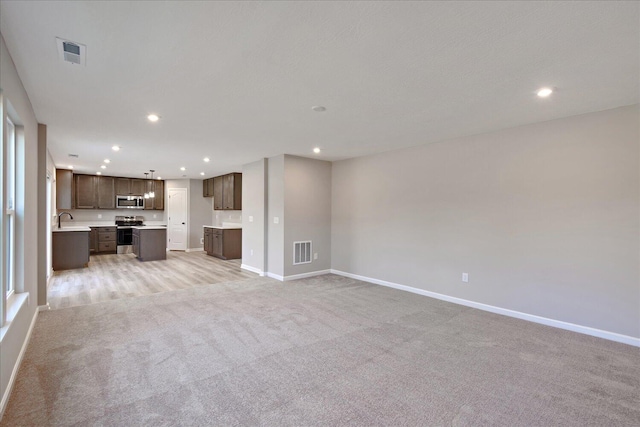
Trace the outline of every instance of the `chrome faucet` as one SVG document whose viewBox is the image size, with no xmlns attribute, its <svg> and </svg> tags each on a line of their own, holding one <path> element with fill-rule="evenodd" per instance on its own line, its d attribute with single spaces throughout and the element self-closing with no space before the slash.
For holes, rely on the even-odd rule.
<svg viewBox="0 0 640 427">
<path fill-rule="evenodd" d="M 73 220 L 73 216 L 70 213 L 66 212 L 60 212 L 62 213 L 58 214 L 58 229 L 62 228 L 61 227 L 61 216 L 64 214 L 70 215 L 69 216 L 71 220 Z"/>
</svg>

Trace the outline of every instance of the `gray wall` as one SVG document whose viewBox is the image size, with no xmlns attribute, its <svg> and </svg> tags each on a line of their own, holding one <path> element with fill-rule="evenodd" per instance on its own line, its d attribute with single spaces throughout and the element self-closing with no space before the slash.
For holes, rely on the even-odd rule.
<svg viewBox="0 0 640 427">
<path fill-rule="evenodd" d="M 243 229 L 242 238 L 242 264 L 257 269 L 263 273 L 266 269 L 266 235 L 266 187 L 267 159 L 260 160 L 243 166 L 242 172 L 243 176 L 242 201 L 243 212 L 242 219 L 242 225 Z"/>
<path fill-rule="evenodd" d="M 190 191 L 189 206 L 189 248 L 194 249 L 203 248 L 203 243 L 200 243 L 204 235 L 203 225 L 211 225 L 213 212 L 213 207 L 212 198 L 205 198 L 202 196 L 203 192 L 203 180 L 189 180 Z"/>
<path fill-rule="evenodd" d="M 640 338 L 639 210 L 639 109 L 637 105 L 515 128 L 508 130 L 333 163 L 332 192 L 332 268 L 339 270 L 500 307 Z M 461 283 L 461 272 L 469 272 L 469 283 Z"/>
<path fill-rule="evenodd" d="M 6 113 L 9 101 L 22 122 L 17 125 L 24 125 L 24 147 L 18 147 L 18 156 L 22 156 L 25 170 L 25 177 L 18 179 L 18 198 L 16 206 L 17 219 L 16 230 L 16 290 L 29 293 L 29 298 L 16 315 L 2 339 L 0 346 L 0 399 L 5 395 L 11 374 L 15 366 L 21 348 L 26 339 L 29 327 L 37 309 L 38 299 L 37 286 L 39 279 L 38 275 L 43 273 L 37 266 L 41 263 L 38 258 L 42 253 L 38 249 L 38 235 L 45 233 L 46 225 L 39 223 L 37 213 L 38 206 L 37 197 L 45 197 L 38 193 L 38 125 L 30 102 L 7 49 L 4 40 L 0 36 L 0 86 L 4 99 L 3 111 Z"/>
<path fill-rule="evenodd" d="M 268 196 L 267 209 L 267 271 L 278 276 L 284 276 L 284 225 L 285 221 L 284 214 L 284 155 L 268 158 L 267 175 L 267 192 Z M 274 217 L 279 217 L 279 224 L 274 224 Z"/>
<path fill-rule="evenodd" d="M 286 155 L 284 165 L 285 174 L 284 185 L 284 215 L 286 219 L 284 230 L 284 272 L 286 276 L 331 269 L 331 163 L 326 161 Z M 318 254 L 318 259 L 308 264 L 293 265 L 293 242 L 311 240 L 314 253 Z"/>
</svg>

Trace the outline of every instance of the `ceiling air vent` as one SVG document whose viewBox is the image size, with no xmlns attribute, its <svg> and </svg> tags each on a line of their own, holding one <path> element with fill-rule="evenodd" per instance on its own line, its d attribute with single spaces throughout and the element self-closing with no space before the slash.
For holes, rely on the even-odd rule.
<svg viewBox="0 0 640 427">
<path fill-rule="evenodd" d="M 66 40 L 60 38 L 56 38 L 58 49 L 59 56 L 61 60 L 74 64 L 81 65 L 86 65 L 86 46 L 82 44 Z"/>
</svg>

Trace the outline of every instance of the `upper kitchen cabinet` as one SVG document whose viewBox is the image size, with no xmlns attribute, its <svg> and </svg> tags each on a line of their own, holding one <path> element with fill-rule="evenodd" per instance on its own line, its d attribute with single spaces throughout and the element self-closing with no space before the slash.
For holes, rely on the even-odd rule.
<svg viewBox="0 0 640 427">
<path fill-rule="evenodd" d="M 136 195 L 143 195 L 145 192 L 145 187 L 146 181 L 141 179 L 131 179 L 131 194 Z"/>
<path fill-rule="evenodd" d="M 214 178 L 211 178 L 203 180 L 203 197 L 213 197 L 214 195 Z"/>
<path fill-rule="evenodd" d="M 145 193 L 152 191 L 154 192 L 154 197 L 152 198 L 145 199 L 145 210 L 164 210 L 164 181 L 160 180 L 156 180 L 152 181 L 147 181 L 147 185 Z"/>
<path fill-rule="evenodd" d="M 145 185 L 146 181 L 141 179 L 121 178 L 116 178 L 116 195 L 143 195 L 145 192 Z"/>
<path fill-rule="evenodd" d="M 116 195 L 131 195 L 131 179 L 127 178 L 116 178 L 115 187 L 116 185 Z"/>
<path fill-rule="evenodd" d="M 224 210 L 223 200 L 223 196 L 224 176 L 219 176 L 214 178 L 213 179 L 213 188 L 214 206 L 214 210 Z"/>
<path fill-rule="evenodd" d="M 95 179 L 97 190 L 97 208 L 102 209 L 115 209 L 115 178 L 103 176 L 98 176 L 100 177 L 95 177 Z"/>
<path fill-rule="evenodd" d="M 78 209 L 93 209 L 97 208 L 96 198 L 96 177 L 91 175 L 74 175 L 75 187 L 75 207 Z"/>
<path fill-rule="evenodd" d="M 242 173 L 232 173 L 229 174 L 213 178 L 213 186 L 214 210 L 242 210 Z"/>
<path fill-rule="evenodd" d="M 223 187 L 223 200 L 224 210 L 242 210 L 242 173 L 233 173 L 224 176 Z"/>
<path fill-rule="evenodd" d="M 56 208 L 60 210 L 74 209 L 74 190 L 73 186 L 74 182 L 72 170 L 56 169 Z"/>
</svg>

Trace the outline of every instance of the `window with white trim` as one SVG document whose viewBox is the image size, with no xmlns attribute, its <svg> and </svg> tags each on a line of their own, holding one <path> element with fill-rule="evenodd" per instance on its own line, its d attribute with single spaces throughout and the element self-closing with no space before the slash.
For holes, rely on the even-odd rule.
<svg viewBox="0 0 640 427">
<path fill-rule="evenodd" d="M 4 243 L 7 261 L 5 273 L 5 296 L 8 298 L 15 290 L 15 251 L 15 223 L 16 175 L 16 131 L 14 123 L 7 117 L 6 123 L 7 129 L 6 136 L 5 153 L 6 159 L 3 179 L 5 190 L 5 205 L 4 224 L 6 235 Z"/>
</svg>

